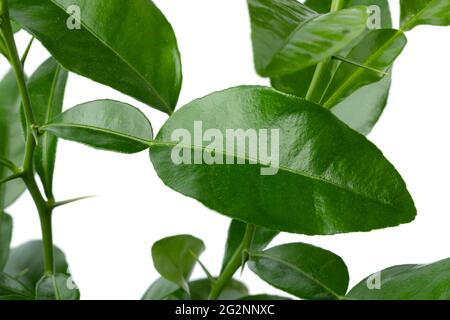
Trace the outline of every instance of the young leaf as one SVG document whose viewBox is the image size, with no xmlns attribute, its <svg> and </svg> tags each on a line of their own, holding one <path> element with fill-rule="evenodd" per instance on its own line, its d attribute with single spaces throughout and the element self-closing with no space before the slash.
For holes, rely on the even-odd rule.
<svg viewBox="0 0 450 320">
<path fill-rule="evenodd" d="M 198 200 L 208 207 L 230 217 L 278 231 L 317 235 L 364 231 L 393 226 L 412 221 L 417 213 L 414 204 L 400 175 L 377 148 L 365 138 L 352 130 L 323 108 L 315 104 L 290 95 L 286 95 L 269 88 L 254 86 L 244 86 L 229 89 L 195 100 L 178 111 L 166 122 L 150 147 L 150 156 L 157 173 L 166 185 L 178 192 Z M 240 135 L 239 144 L 244 145 L 245 150 L 236 150 L 236 140 Z M 235 149 L 225 147 L 227 142 Z"/>
<path fill-rule="evenodd" d="M 32 241 L 12 249 L 7 263 L 5 267 L 4 272 L 13 277 L 17 280 L 24 284 L 28 289 L 35 289 L 37 282 L 41 279 L 44 274 L 43 246 L 42 241 Z M 60 249 L 55 246 L 54 249 L 55 273 L 67 273 L 68 267 L 64 253 Z"/>
<path fill-rule="evenodd" d="M 12 277 L 0 271 L 0 300 L 34 300 L 34 293 L 27 288 L 21 283 Z"/>
<path fill-rule="evenodd" d="M 365 36 L 350 52 L 346 58 L 383 71 L 387 71 L 402 51 L 406 44 L 407 40 L 402 32 L 394 29 L 382 29 L 368 32 Z M 320 102 L 325 108 L 331 108 L 356 91 L 366 85 L 379 81 L 384 75 L 359 67 L 346 63 L 341 63 L 330 82 L 325 93 Z"/>
<path fill-rule="evenodd" d="M 173 112 L 180 92 L 182 76 L 180 58 L 173 29 L 159 9 L 149 0 L 136 0 L 124 2 L 120 0 L 10 0 L 11 16 L 44 45 L 49 51 L 66 69 L 111 87 L 169 114 Z"/>
<path fill-rule="evenodd" d="M 246 229 L 246 224 L 241 222 L 237 220 L 232 220 L 228 232 L 228 236 L 226 244 L 225 252 L 222 265 L 222 272 L 243 240 Z M 251 244 L 251 250 L 262 250 L 266 248 L 269 244 L 279 233 L 278 231 L 274 231 L 263 227 L 257 227 L 253 238 Z"/>
<path fill-rule="evenodd" d="M 369 134 L 373 127 L 380 117 L 386 105 L 389 94 L 391 81 L 391 76 L 385 76 L 380 80 L 365 86 L 359 89 L 342 101 L 331 108 L 332 112 L 352 128 L 365 135 Z M 363 39 L 372 28 L 392 29 L 392 21 L 388 0 L 350 0 L 344 2 L 344 8 L 350 8 L 354 6 L 364 5 L 368 7 L 369 14 L 368 27 L 367 31 L 356 39 L 346 48 L 339 54 L 347 56 L 349 51 Z M 285 76 L 271 78 L 271 85 L 280 91 L 296 95 L 300 97 L 305 97 L 311 84 L 316 67 L 316 65 Z M 325 91 L 334 73 L 339 65 L 338 61 L 332 61 L 330 64 L 326 74 L 321 80 L 318 86 L 317 90 L 320 96 L 314 101 L 320 101 L 321 97 Z M 306 0 L 305 5 L 320 13 L 325 13 L 330 11 L 332 0 Z"/>
<path fill-rule="evenodd" d="M 10 71 L 0 82 L 0 157 L 9 160 L 19 167 L 22 163 L 25 149 L 24 136 L 22 132 L 20 117 L 20 97 L 14 72 Z M 25 190 L 25 186 L 21 180 L 17 179 L 6 184 L 0 185 L 0 211 L 6 208 L 14 202 Z M 0 164 L 0 181 L 11 174 L 6 167 Z"/>
<path fill-rule="evenodd" d="M 325 14 L 319 14 L 294 0 L 248 0 L 252 31 L 255 64 L 257 72 L 262 76 L 278 76 L 294 72 L 315 64 L 337 53 L 345 47 L 365 30 L 367 19 L 367 11 L 365 7 L 356 7 Z"/>
<path fill-rule="evenodd" d="M 408 31 L 419 25 L 425 25 L 446 26 L 450 25 L 450 0 L 400 0 L 401 12 L 401 30 Z"/>
<path fill-rule="evenodd" d="M 262 279 L 277 288 L 303 299 L 321 300 L 328 299 L 339 299 L 346 293 L 349 281 L 349 277 L 347 268 L 343 260 L 338 256 L 331 252 L 308 244 L 300 243 L 292 243 L 275 247 L 262 252 L 250 252 L 250 259 L 248 263 L 249 268 Z"/>
<path fill-rule="evenodd" d="M 39 281 L 36 286 L 36 300 L 80 300 L 80 293 L 78 289 L 74 283 L 69 275 L 59 273 L 54 275 L 44 276 Z"/>
<path fill-rule="evenodd" d="M 55 118 L 47 124 L 41 127 L 42 131 L 50 133 L 60 138 L 83 143 L 92 147 L 110 151 L 126 153 L 135 153 L 147 149 L 150 141 L 153 137 L 151 124 L 144 114 L 136 108 L 124 103 L 110 100 L 99 100 L 82 104 L 74 107 L 66 111 Z"/>
<path fill-rule="evenodd" d="M 196 258 L 204 251 L 205 247 L 201 240 L 189 235 L 178 235 L 171 237 L 165 238 L 156 242 L 152 248 L 152 256 L 154 265 L 157 271 L 166 279 L 173 282 L 178 285 L 184 290 L 189 293 L 189 289 L 188 282 L 192 272 L 196 264 Z"/>
<path fill-rule="evenodd" d="M 450 300 L 450 258 L 433 263 L 422 265 L 401 265 L 392 267 L 381 271 L 363 280 L 350 291 L 347 296 L 349 299 L 370 300 Z"/>
<path fill-rule="evenodd" d="M 59 65 L 53 58 L 48 58 L 34 73 L 30 78 L 28 83 L 31 100 L 33 104 L 33 110 L 36 121 L 38 125 L 44 125 L 61 113 L 63 105 L 64 94 L 68 76 L 68 72 Z M 36 170 L 40 177 L 48 198 L 53 198 L 52 190 L 55 161 L 57 145 L 57 138 L 53 135 L 45 133 L 40 137 L 36 150 L 34 162 Z"/>
<path fill-rule="evenodd" d="M 12 234 L 12 230 L 13 226 L 12 219 L 8 214 L 0 210 L 0 273 L 3 269 L 8 259 Z"/>
</svg>

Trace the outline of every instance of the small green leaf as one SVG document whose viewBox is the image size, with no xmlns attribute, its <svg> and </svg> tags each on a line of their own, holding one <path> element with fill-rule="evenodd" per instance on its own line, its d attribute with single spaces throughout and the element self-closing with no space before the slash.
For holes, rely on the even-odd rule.
<svg viewBox="0 0 450 320">
<path fill-rule="evenodd" d="M 34 293 L 31 291 L 21 283 L 12 277 L 7 274 L 0 272 L 0 300 L 29 300 L 34 299 Z"/>
<path fill-rule="evenodd" d="M 348 45 L 366 29 L 367 11 L 366 7 L 356 7 L 325 14 L 319 14 L 294 0 L 248 0 L 252 31 L 255 64 L 257 72 L 262 76 L 278 76 L 294 72 L 316 64 L 337 53 Z"/>
<path fill-rule="evenodd" d="M 286 292 L 303 299 L 323 300 L 324 299 L 338 299 L 346 293 L 349 281 L 349 277 L 347 268 L 343 260 L 338 256 L 331 252 L 308 244 L 300 243 L 292 243 L 274 247 L 262 252 L 251 252 L 248 264 L 249 268 L 262 279 L 271 285 Z"/>
<path fill-rule="evenodd" d="M 159 278 L 150 286 L 142 298 L 142 300 L 170 300 L 170 296 L 175 292 L 181 288 L 178 285 L 171 281 L 167 280 L 164 278 Z"/>
<path fill-rule="evenodd" d="M 314 235 L 364 231 L 396 225 L 412 221 L 417 213 L 414 204 L 400 175 L 377 148 L 363 136 L 353 131 L 325 109 L 311 102 L 264 87 L 246 86 L 228 89 L 193 101 L 176 112 L 163 126 L 150 148 L 151 159 L 158 174 L 165 184 L 174 190 L 199 201 L 210 208 L 229 217 L 274 230 Z M 237 141 L 246 148 L 240 151 L 225 146 Z M 271 156 L 263 151 L 272 150 Z M 258 148 L 259 142 L 264 147 Z"/>
<path fill-rule="evenodd" d="M 9 255 L 11 239 L 12 235 L 13 224 L 11 216 L 1 210 L 0 211 L 0 272 L 3 270 L 6 263 Z"/>
<path fill-rule="evenodd" d="M 446 26 L 450 25 L 450 0 L 400 0 L 401 12 L 401 30 L 408 31 L 419 25 L 425 25 Z"/>
<path fill-rule="evenodd" d="M 39 67 L 30 78 L 28 82 L 29 90 L 36 122 L 37 125 L 44 125 L 61 113 L 62 109 L 66 85 L 68 76 L 68 72 L 64 69 L 51 57 Z M 42 181 L 46 194 L 48 198 L 53 198 L 52 190 L 57 144 L 57 138 L 53 135 L 45 133 L 39 138 L 34 161 L 36 170 Z"/>
<path fill-rule="evenodd" d="M 120 0 L 10 0 L 11 17 L 18 22 L 44 45 L 56 60 L 69 70 L 111 87 L 169 114 L 173 112 L 178 99 L 182 81 L 180 57 L 174 32 L 170 24 L 151 0 L 136 0 L 124 2 Z"/>
<path fill-rule="evenodd" d="M 25 145 L 20 118 L 20 96 L 16 81 L 15 75 L 13 71 L 9 71 L 5 77 L 0 82 L 0 157 L 8 160 L 12 162 L 17 166 L 21 166 L 24 157 Z M 19 179 L 0 186 L 0 211 L 6 208 L 16 201 L 19 196 L 25 191 L 25 184 Z M 6 167 L 0 165 L 0 181 L 11 174 Z"/>
<path fill-rule="evenodd" d="M 380 30 L 375 30 L 368 32 L 365 36 L 349 53 L 346 58 L 383 71 L 387 71 L 392 65 L 395 60 L 400 54 L 405 46 L 407 41 L 405 36 L 401 31 L 392 29 L 384 29 Z M 384 75 L 362 68 L 346 63 L 341 63 L 331 80 L 319 104 L 330 109 L 357 90 L 366 85 L 379 81 Z"/>
<path fill-rule="evenodd" d="M 71 276 L 64 274 L 55 274 L 57 275 L 43 276 L 37 284 L 36 289 L 36 300 L 80 300 L 80 293 L 76 285 L 72 282 Z"/>
<path fill-rule="evenodd" d="M 222 265 L 222 271 L 229 262 L 233 255 L 236 251 L 241 243 L 245 233 L 246 229 L 246 224 L 237 220 L 232 220 L 228 232 L 228 236 L 226 244 L 225 252 Z M 263 227 L 257 227 L 251 244 L 251 250 L 257 250 L 257 251 L 265 249 L 269 244 L 279 233 L 278 231 L 274 231 Z"/>
<path fill-rule="evenodd" d="M 154 265 L 156 269 L 164 278 L 173 282 L 189 293 L 189 289 L 188 282 L 192 272 L 196 264 L 196 259 L 205 249 L 204 243 L 201 240 L 189 235 L 178 235 L 171 237 L 165 238 L 158 241 L 152 246 L 152 256 Z"/>
<path fill-rule="evenodd" d="M 61 138 L 85 144 L 95 148 L 111 151 L 127 153 L 134 153 L 139 152 L 148 148 L 153 136 L 151 124 L 144 114 L 136 108 L 124 103 L 110 100 L 99 100 L 82 104 L 74 107 L 64 112 L 42 127 L 42 131 L 48 132 Z"/>
<path fill-rule="evenodd" d="M 348 293 L 347 298 L 351 299 L 366 300 L 450 300 L 450 258 L 433 263 L 421 265 L 402 265 L 391 267 L 374 274 L 363 280 L 358 284 Z"/>
<path fill-rule="evenodd" d="M 44 274 L 44 257 L 42 241 L 32 241 L 12 249 L 7 263 L 5 267 L 4 272 L 8 274 L 24 284 L 27 288 L 34 289 L 37 283 L 42 277 Z M 67 273 L 68 267 L 64 253 L 55 246 L 54 249 L 55 273 Z"/>
<path fill-rule="evenodd" d="M 239 300 L 256 301 L 262 301 L 266 300 L 275 301 L 292 300 L 289 298 L 273 295 L 263 294 L 259 294 L 257 295 L 250 295 L 239 299 Z"/>
</svg>

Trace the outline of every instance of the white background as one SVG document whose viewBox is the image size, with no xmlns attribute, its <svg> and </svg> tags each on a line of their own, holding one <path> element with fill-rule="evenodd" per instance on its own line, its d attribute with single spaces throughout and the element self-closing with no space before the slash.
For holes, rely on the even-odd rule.
<svg viewBox="0 0 450 320">
<path fill-rule="evenodd" d="M 83 299 L 138 299 L 158 276 L 152 265 L 150 250 L 152 243 L 161 238 L 177 234 L 192 234 L 204 240 L 208 248 L 201 259 L 214 273 L 219 272 L 229 219 L 207 209 L 195 201 L 176 193 L 165 187 L 155 174 L 146 152 L 131 156 L 94 150 L 78 144 L 62 141 L 59 145 L 55 177 L 55 193 L 58 200 L 87 195 L 98 195 L 98 197 L 58 209 L 54 215 L 54 242 L 65 251 L 75 279 L 80 287 Z M 450 192 L 448 187 L 450 155 L 449 149 L 450 125 L 450 28 L 422 26 L 407 34 L 409 43 L 396 64 L 393 84 L 387 109 L 369 139 L 375 143 L 395 165 L 406 181 L 418 209 L 418 217 L 413 223 L 399 227 L 366 233 L 311 237 L 284 234 L 275 239 L 274 244 L 297 241 L 308 242 L 330 250 L 343 257 L 349 268 L 352 285 L 371 273 L 396 264 L 433 262 L 450 256 Z M 253 67 L 249 20 L 245 0 L 158 0 L 157 4 L 173 24 L 182 56 L 184 80 L 179 107 L 192 100 L 215 91 L 242 84 L 257 84 L 268 85 L 268 81 L 257 76 Z M 166 119 L 166 115 L 141 104 L 108 88 L 71 73 L 64 105 L 66 109 L 79 103 L 101 98 L 111 98 L 132 103 L 145 112 L 157 131 Z M 15 224 L 13 244 L 18 245 L 32 239 L 40 238 L 40 228 L 34 206 L 27 193 L 8 211 L 13 215 Z M 278 293 L 247 270 L 242 278 L 250 287 L 252 293 Z M 26 66 L 26 73 L 30 74 L 49 56 L 39 44 L 35 44 Z M 19 49 L 23 50 L 30 37 L 22 31 L 18 36 Z M 398 27 L 398 0 L 393 0 L 392 13 Z M 8 70 L 3 59 L 0 69 L 2 75 Z M 201 270 L 196 269 L 194 278 L 203 277 Z"/>
</svg>

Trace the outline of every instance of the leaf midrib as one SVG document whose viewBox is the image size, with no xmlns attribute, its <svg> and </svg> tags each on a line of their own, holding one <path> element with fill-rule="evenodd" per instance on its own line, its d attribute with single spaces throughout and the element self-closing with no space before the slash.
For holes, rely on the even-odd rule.
<svg viewBox="0 0 450 320">
<path fill-rule="evenodd" d="M 304 271 L 292 264 L 288 262 L 273 256 L 263 253 L 250 253 L 251 258 L 252 257 L 257 257 L 266 259 L 274 261 L 287 267 L 301 274 L 321 287 L 336 298 L 339 299 L 342 297 L 338 294 L 331 289 L 320 281 Z"/>
<path fill-rule="evenodd" d="M 101 43 L 112 52 L 135 73 L 137 74 L 139 78 L 145 82 L 150 88 L 167 111 L 172 115 L 173 111 L 167 102 L 154 87 L 139 71 L 118 53 L 105 41 L 98 35 L 88 26 L 87 26 L 85 22 L 80 19 L 80 22 L 83 27 Z M 66 9 L 61 5 L 55 2 L 55 0 L 51 0 L 52 3 L 66 13 Z"/>
<path fill-rule="evenodd" d="M 401 31 L 410 30 L 411 25 L 414 25 L 417 21 L 422 16 L 425 11 L 427 11 L 432 4 L 435 4 L 436 1 L 439 1 L 437 0 L 431 0 L 428 4 L 423 7 L 420 11 L 409 20 L 399 29 L 403 30 Z"/>
<path fill-rule="evenodd" d="M 320 177 L 311 175 L 304 172 L 297 171 L 287 167 L 283 166 L 278 166 L 278 169 L 298 175 L 309 179 L 314 180 L 325 183 L 337 188 L 353 194 L 358 196 L 389 207 L 393 209 L 397 209 L 394 205 L 390 203 L 380 199 L 375 199 L 367 195 L 362 194 L 353 190 L 348 189 L 343 186 L 339 185 L 334 182 L 330 181 Z M 156 140 L 150 141 L 150 150 L 152 146 L 169 147 L 180 147 L 186 149 L 192 150 L 213 151 L 220 154 L 224 156 L 233 157 L 239 159 L 256 162 L 263 166 L 268 164 L 261 163 L 258 159 L 253 159 L 247 156 L 243 157 L 239 155 L 231 154 L 233 155 L 227 154 L 227 152 L 223 150 L 218 151 L 214 149 L 207 148 L 202 146 L 186 145 L 170 142 L 165 142 Z"/>
</svg>

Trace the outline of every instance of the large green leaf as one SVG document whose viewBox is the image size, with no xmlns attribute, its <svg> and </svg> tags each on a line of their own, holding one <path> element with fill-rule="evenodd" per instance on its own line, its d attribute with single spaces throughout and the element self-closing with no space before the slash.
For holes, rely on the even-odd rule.
<svg viewBox="0 0 450 320">
<path fill-rule="evenodd" d="M 391 81 L 391 75 L 383 77 L 381 80 L 366 85 L 356 90 L 351 86 L 353 92 L 345 99 L 331 108 L 332 112 L 351 127 L 361 133 L 367 135 L 372 129 L 380 117 L 386 105 L 389 94 Z M 316 67 L 314 66 L 283 76 L 270 78 L 273 87 L 281 91 L 299 96 L 300 97 L 305 97 L 311 84 Z M 355 6 L 364 5 L 368 7 L 370 12 L 369 22 L 371 21 L 374 26 L 378 27 L 377 24 L 383 29 L 390 29 L 392 24 L 388 0 L 350 0 L 344 2 L 344 7 L 349 8 Z M 346 64 L 334 60 L 328 66 L 326 74 L 319 82 L 317 91 L 320 96 L 316 97 L 315 101 L 320 101 L 321 97 L 326 90 L 338 66 Z M 331 5 L 331 0 L 306 0 L 305 5 L 320 13 L 325 13 L 330 11 Z M 351 60 L 348 54 L 352 47 L 356 45 L 370 32 L 369 28 L 365 33 L 356 39 L 339 54 L 344 56 L 347 60 Z M 356 61 L 361 63 L 364 57 L 355 56 Z M 370 74 L 365 70 L 363 75 L 376 76 L 376 74 Z M 375 6 L 380 9 L 371 9 Z M 371 45 L 365 48 L 374 47 Z M 360 46 L 365 45 L 360 42 Z"/>
<path fill-rule="evenodd" d="M 347 56 L 350 60 L 357 61 L 363 65 L 387 72 L 395 60 L 401 53 L 407 42 L 406 38 L 402 32 L 394 29 L 382 29 L 368 32 L 365 36 L 350 52 Z M 347 63 L 341 63 L 334 74 L 320 102 L 326 108 L 330 109 L 347 97 L 366 85 L 379 81 L 383 76 L 382 74 Z M 360 107 L 364 108 L 364 105 Z"/>
<path fill-rule="evenodd" d="M 47 276 L 43 276 L 36 286 L 36 300 L 80 300 L 80 293 L 76 285 L 72 282 L 71 276 L 64 274 L 59 273 L 54 275 Z"/>
<path fill-rule="evenodd" d="M 25 149 L 24 136 L 22 130 L 20 116 L 20 97 L 15 76 L 13 71 L 9 71 L 7 75 L 0 81 L 0 157 L 12 161 L 16 166 L 21 166 Z M 14 180 L 0 186 L 0 210 L 7 208 L 10 205 L 24 192 L 25 186 L 21 180 Z M 0 181 L 12 174 L 9 170 L 0 164 Z"/>
<path fill-rule="evenodd" d="M 178 285 L 171 281 L 167 280 L 164 278 L 159 278 L 148 288 L 146 292 L 142 298 L 142 300 L 171 300 L 171 296 L 178 290 L 181 288 Z"/>
<path fill-rule="evenodd" d="M 10 253 L 9 259 L 4 270 L 4 272 L 15 278 L 22 283 L 28 288 L 34 290 L 37 284 L 44 274 L 44 257 L 42 241 L 32 241 L 15 248 L 13 248 Z M 55 272 L 64 274 L 68 272 L 68 265 L 64 253 L 55 246 L 54 250 Z"/>
<path fill-rule="evenodd" d="M 417 265 L 401 265 L 388 268 L 377 273 L 363 280 L 350 291 L 347 296 L 349 299 L 372 300 L 450 300 L 450 258 L 429 264 Z"/>
<path fill-rule="evenodd" d="M 147 149 L 150 141 L 153 137 L 151 124 L 144 114 L 139 110 L 127 104 L 110 100 L 99 100 L 82 104 L 74 107 L 66 111 L 55 118 L 41 128 L 42 131 L 48 132 L 61 138 L 85 144 L 95 148 L 112 151 L 127 153 L 135 153 Z"/>
<path fill-rule="evenodd" d="M 37 125 L 44 125 L 61 113 L 62 109 L 66 85 L 68 76 L 68 72 L 64 69 L 51 57 L 39 67 L 30 78 L 28 84 L 35 118 Z M 45 133 L 40 138 L 36 149 L 34 162 L 36 170 L 42 181 L 47 197 L 52 198 L 53 181 L 57 144 L 57 138 L 53 135 Z"/>
<path fill-rule="evenodd" d="M 13 224 L 11 216 L 1 210 L 0 211 L 0 272 L 3 270 L 6 263 L 9 255 L 11 239 L 12 235 Z"/>
<path fill-rule="evenodd" d="M 184 290 L 189 293 L 189 287 L 188 282 L 192 272 L 197 262 L 197 258 L 203 252 L 205 248 L 204 244 L 201 240 L 189 235 L 178 235 L 176 236 L 168 237 L 155 242 L 152 248 L 152 256 L 154 265 L 156 269 L 164 278 L 173 282 L 178 285 Z"/>
<path fill-rule="evenodd" d="M 228 232 L 228 236 L 225 249 L 225 252 L 222 265 L 222 272 L 240 245 L 244 237 L 246 229 L 246 224 L 237 220 L 232 220 Z M 255 233 L 251 242 L 251 250 L 262 250 L 266 248 L 273 239 L 273 238 L 277 236 L 279 232 L 262 227 L 256 227 Z"/>
<path fill-rule="evenodd" d="M 319 14 L 294 0 L 248 0 L 251 22 L 255 64 L 257 72 L 262 76 L 278 76 L 291 73 L 315 64 L 337 53 L 345 47 L 365 30 L 368 15 L 365 7 L 356 7 L 326 14 Z"/>
<path fill-rule="evenodd" d="M 208 207 L 230 217 L 274 230 L 315 235 L 362 231 L 393 226 L 412 221 L 416 213 L 414 204 L 400 175 L 377 148 L 364 137 L 351 129 L 322 107 L 303 99 L 281 93 L 269 88 L 254 86 L 244 86 L 218 92 L 192 102 L 175 113 L 164 125 L 150 148 L 151 159 L 158 174 L 165 184 L 176 191 L 198 200 Z M 223 144 L 228 130 L 228 145 L 235 141 L 236 134 L 241 137 L 240 144 L 249 147 L 243 150 L 228 148 Z M 259 142 L 262 147 L 256 153 L 247 149 L 258 149 Z M 253 137 L 252 143 L 248 143 L 246 136 Z M 270 157 L 267 149 L 272 149 Z"/>
<path fill-rule="evenodd" d="M 308 244 L 300 243 L 291 243 L 282 245 L 260 252 L 250 252 L 250 257 L 248 263 L 249 268 L 262 279 L 277 288 L 303 299 L 311 299 L 315 300 L 324 299 L 340 299 L 347 291 L 349 280 L 349 276 L 347 268 L 343 260 L 338 256 L 331 252 Z"/>
<path fill-rule="evenodd" d="M 419 25 L 427 25 L 446 26 L 450 25 L 450 0 L 400 0 L 401 12 L 401 29 L 405 31 L 410 30 Z"/>
<path fill-rule="evenodd" d="M 34 292 L 29 289 L 17 280 L 5 273 L 0 272 L 0 300 L 30 300 L 34 299 Z"/>
<path fill-rule="evenodd" d="M 59 62 L 67 69 L 118 90 L 158 109 L 170 114 L 174 110 L 181 87 L 181 64 L 175 36 L 171 26 L 164 16 L 151 0 L 135 0 L 131 1 L 115 0 L 10 0 L 11 16 L 42 43 Z M 81 28 L 76 28 L 78 20 Z"/>
</svg>

